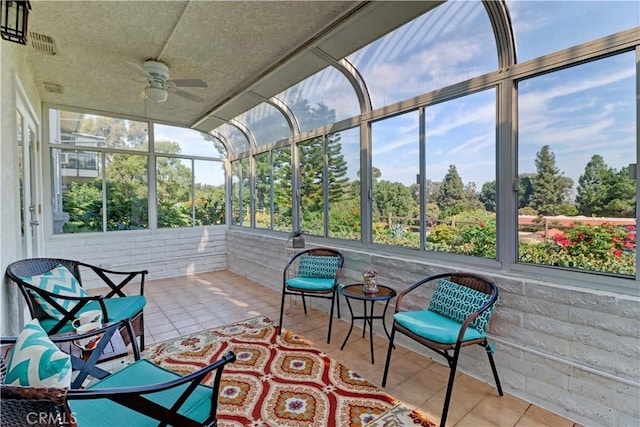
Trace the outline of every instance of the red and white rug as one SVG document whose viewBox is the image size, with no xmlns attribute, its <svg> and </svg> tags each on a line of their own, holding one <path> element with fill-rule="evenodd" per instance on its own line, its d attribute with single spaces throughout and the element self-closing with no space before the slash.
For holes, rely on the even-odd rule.
<svg viewBox="0 0 640 427">
<path fill-rule="evenodd" d="M 237 360 L 225 367 L 221 382 L 218 412 L 219 427 L 242 426 L 288 426 L 297 427 L 387 425 L 411 425 L 434 426 L 426 418 L 406 407 L 376 386 L 314 347 L 311 342 L 286 330 L 279 337 L 277 327 L 266 317 L 254 318 L 149 346 L 142 356 L 157 364 L 184 375 L 212 363 L 229 350 L 236 354 Z"/>
</svg>

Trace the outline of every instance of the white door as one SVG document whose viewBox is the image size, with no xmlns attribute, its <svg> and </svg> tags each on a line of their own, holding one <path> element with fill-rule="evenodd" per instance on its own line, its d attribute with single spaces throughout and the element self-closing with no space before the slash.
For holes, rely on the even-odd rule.
<svg viewBox="0 0 640 427">
<path fill-rule="evenodd" d="M 37 178 L 39 171 L 39 130 L 36 122 L 26 105 L 18 98 L 17 107 L 17 144 L 19 164 L 19 177 L 21 212 L 22 256 L 25 258 L 38 256 L 39 251 L 42 205 L 38 197 L 38 182 Z"/>
</svg>

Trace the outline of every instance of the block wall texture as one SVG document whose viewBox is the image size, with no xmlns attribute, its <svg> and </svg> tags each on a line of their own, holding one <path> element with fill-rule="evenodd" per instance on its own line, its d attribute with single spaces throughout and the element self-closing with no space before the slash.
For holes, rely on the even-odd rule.
<svg viewBox="0 0 640 427">
<path fill-rule="evenodd" d="M 537 280 L 525 276 L 507 275 L 469 267 L 468 271 L 483 274 L 495 280 L 500 290 L 500 304 L 492 318 L 488 332 L 491 341 L 496 343 L 495 358 L 503 388 L 510 393 L 584 425 L 638 426 L 640 419 L 640 298 L 629 295 L 586 289 Z M 286 239 L 227 230 L 227 268 L 278 291 L 282 288 L 282 268 L 294 253 Z M 408 259 L 367 251 L 338 247 L 346 257 L 342 284 L 361 282 L 364 269 L 375 269 L 379 274 L 379 282 L 400 291 L 425 276 L 453 270 L 452 268 L 423 260 Z M 459 368 L 464 372 L 493 385 L 489 363 L 483 348 L 476 346 L 463 349 Z M 444 359 L 398 334 L 396 342 L 444 363 Z M 423 306 L 432 292 L 426 290 L 407 302 L 416 306 Z M 328 312 L 330 302 L 320 301 L 314 305 Z M 387 324 L 392 325 L 393 301 L 387 312 Z M 342 299 L 343 318 L 349 319 L 347 307 Z M 383 334 L 381 322 L 376 322 L 376 333 Z M 392 364 L 402 362 L 392 356 Z"/>
<path fill-rule="evenodd" d="M 115 234 L 109 233 L 53 236 L 45 244 L 45 257 L 51 257 L 72 259 L 114 270 L 148 270 L 147 280 L 186 275 L 202 272 L 226 269 L 226 226 L 221 226 L 132 231 Z M 88 289 L 99 285 L 99 280 L 88 275 L 83 275 L 83 283 Z"/>
</svg>

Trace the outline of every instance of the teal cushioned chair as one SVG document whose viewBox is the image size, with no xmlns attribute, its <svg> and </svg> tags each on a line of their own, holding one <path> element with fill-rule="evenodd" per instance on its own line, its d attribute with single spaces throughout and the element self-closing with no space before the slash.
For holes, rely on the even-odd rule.
<svg viewBox="0 0 640 427">
<path fill-rule="evenodd" d="M 94 364 L 102 351 L 117 328 L 117 324 L 112 324 L 100 330 L 92 331 L 84 335 L 103 334 L 97 346 L 87 360 L 71 355 L 72 365 L 80 371 L 70 390 L 40 389 L 33 387 L 2 385 L 3 404 L 0 413 L 3 426 L 24 426 L 29 413 L 35 411 L 49 411 L 50 417 L 65 426 L 137 426 L 215 426 L 222 371 L 226 364 L 236 360 L 233 352 L 226 353 L 213 363 L 190 374 L 182 376 L 158 366 L 145 359 L 138 360 L 113 374 L 108 373 Z M 0 369 L 4 364 L 4 358 L 16 341 L 15 337 L 3 337 L 0 355 Z M 81 337 L 76 335 L 62 335 L 49 337 L 57 345 Z M 211 374 L 215 375 L 210 387 L 200 384 Z M 89 377 L 95 378 L 88 387 L 81 389 L 81 384 Z M 0 375 L 1 384 L 5 375 Z"/>
<path fill-rule="evenodd" d="M 144 322 L 143 311 L 146 301 L 144 294 L 144 283 L 147 271 L 113 271 L 79 261 L 53 258 L 30 258 L 17 261 L 9 265 L 6 270 L 7 276 L 18 285 L 33 318 L 37 318 L 45 331 L 50 335 L 74 331 L 70 324 L 81 312 L 98 309 L 103 312 L 103 323 L 120 323 L 127 333 L 122 335 L 126 345 L 130 343 L 137 359 L 144 348 Z M 25 278 L 41 275 L 54 269 L 60 265 L 66 267 L 82 287 L 81 271 L 90 272 L 100 279 L 108 290 L 106 295 L 80 297 L 59 295 L 47 291 L 26 281 Z M 63 315 L 57 320 L 44 310 L 41 304 L 42 299 L 46 301 Z M 125 294 L 124 287 L 136 281 L 139 285 L 138 295 Z M 71 301 L 75 304 L 69 309 L 64 307 L 64 301 Z M 136 337 L 140 340 L 139 346 Z"/>
<path fill-rule="evenodd" d="M 327 342 L 330 343 L 334 308 L 336 304 L 340 273 L 344 263 L 344 257 L 339 251 L 328 248 L 315 248 L 302 251 L 293 256 L 286 265 L 283 272 L 283 284 L 279 323 L 279 335 L 282 330 L 285 301 L 286 295 L 301 296 L 305 315 L 307 312 L 306 297 L 322 298 L 331 300 L 331 304 Z M 340 319 L 340 308 L 338 303 L 337 314 Z"/>
<path fill-rule="evenodd" d="M 395 335 L 398 331 L 446 358 L 450 369 L 450 374 L 440 422 L 440 426 L 445 426 L 453 387 L 458 360 L 461 348 L 476 344 L 484 347 L 488 356 L 493 375 L 499 395 L 503 394 L 493 356 L 493 349 L 488 343 L 485 331 L 491 315 L 498 301 L 498 289 L 495 283 L 484 277 L 469 273 L 444 273 L 425 278 L 414 284 L 399 294 L 397 298 L 393 324 L 381 386 L 386 386 Z M 423 285 L 436 286 L 426 310 L 403 311 L 403 299 L 410 293 Z"/>
</svg>

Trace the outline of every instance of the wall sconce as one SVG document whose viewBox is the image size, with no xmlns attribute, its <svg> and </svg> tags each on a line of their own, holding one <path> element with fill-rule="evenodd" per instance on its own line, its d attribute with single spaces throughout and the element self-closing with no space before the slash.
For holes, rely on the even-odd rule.
<svg viewBox="0 0 640 427">
<path fill-rule="evenodd" d="M 18 1 L 0 0 L 0 35 L 2 39 L 25 45 L 26 41 L 28 17 L 29 10 L 31 9 L 30 3 L 28 0 Z"/>
</svg>

